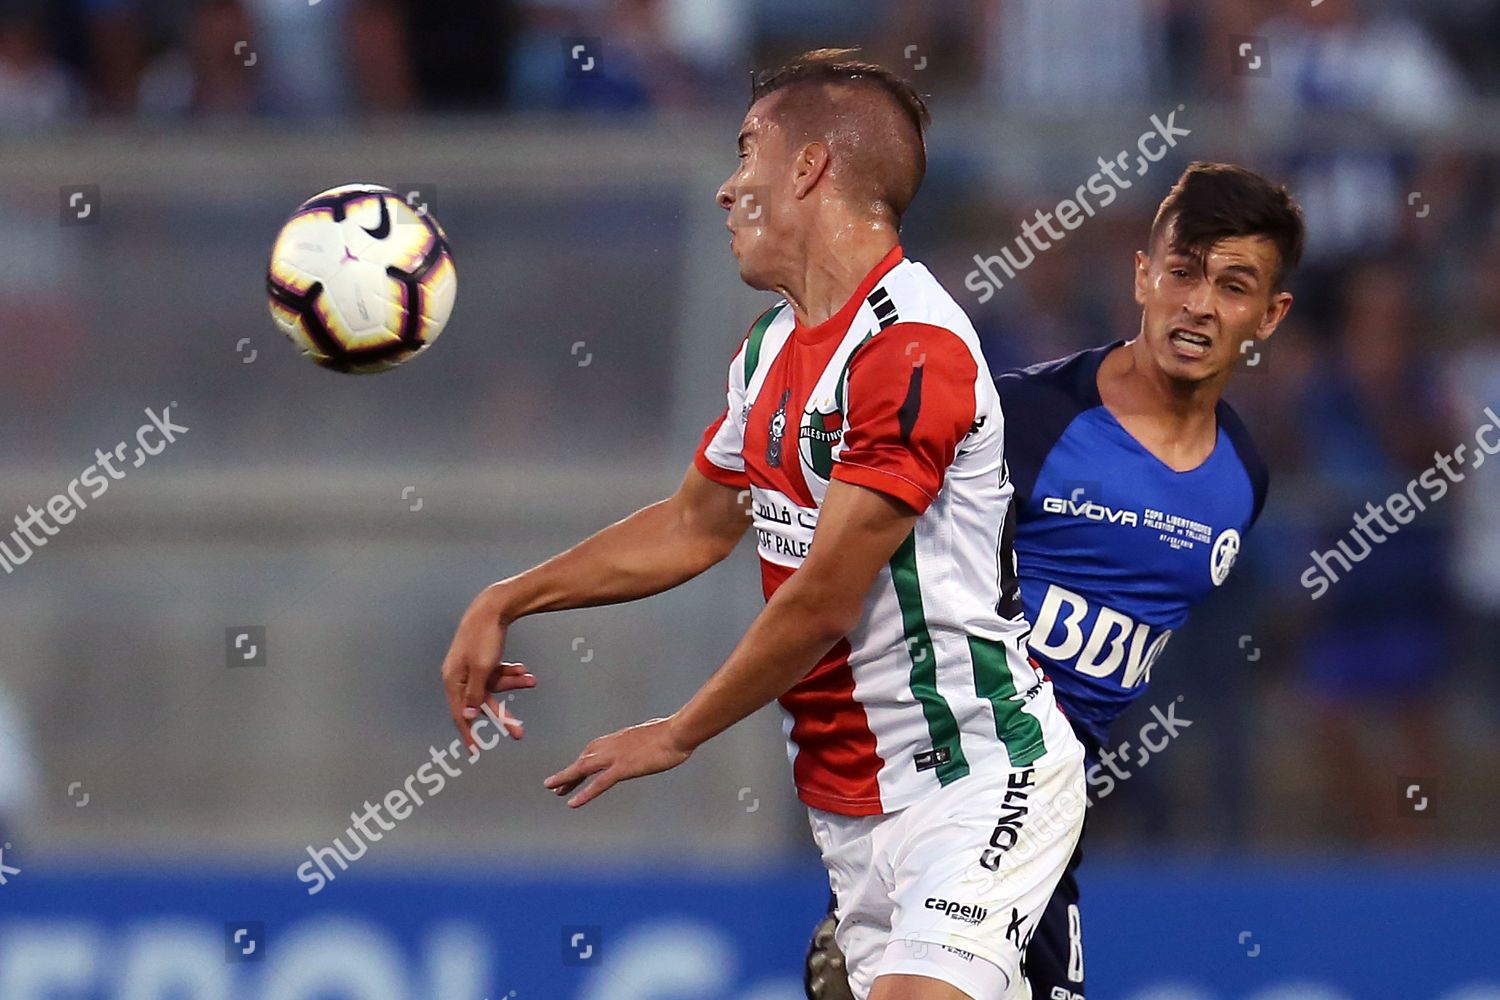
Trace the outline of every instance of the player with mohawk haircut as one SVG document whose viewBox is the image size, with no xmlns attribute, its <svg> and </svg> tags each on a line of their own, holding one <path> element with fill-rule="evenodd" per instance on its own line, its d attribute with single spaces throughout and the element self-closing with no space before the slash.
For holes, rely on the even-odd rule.
<svg viewBox="0 0 1500 1000">
<path fill-rule="evenodd" d="M 753 324 L 729 367 L 725 408 L 708 426 L 678 494 L 619 522 L 544 564 L 486 589 L 466 613 L 443 669 L 451 710 L 465 737 L 490 693 L 536 682 L 500 660 L 506 628 L 526 614 L 635 599 L 679 585 L 724 558 L 753 525 L 766 604 L 725 663 L 678 712 L 595 740 L 545 785 L 580 807 L 621 781 L 679 766 L 704 742 L 774 700 L 783 710 L 793 777 L 838 900 L 838 935 L 858 1000 L 988 1000 L 1026 995 L 1020 955 L 1073 850 L 1082 822 L 1083 750 L 1057 706 L 1049 682 L 1028 656 L 1011 550 L 1014 488 L 1004 461 L 1006 427 L 998 395 L 969 318 L 926 268 L 904 256 L 898 228 L 925 174 L 926 105 L 908 82 L 846 50 L 821 50 L 759 78 L 737 136 L 738 167 L 718 191 L 743 281 L 782 297 Z M 1070 820 L 1046 827 L 1029 819 L 1069 796 L 1076 803 Z M 998 871 L 1004 878 L 974 879 L 975 867 Z M 748 490 L 751 518 L 737 500 Z"/>
</svg>

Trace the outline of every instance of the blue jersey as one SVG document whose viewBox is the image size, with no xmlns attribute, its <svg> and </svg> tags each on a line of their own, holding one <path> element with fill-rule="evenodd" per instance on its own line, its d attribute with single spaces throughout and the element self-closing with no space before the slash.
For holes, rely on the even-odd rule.
<svg viewBox="0 0 1500 1000">
<path fill-rule="evenodd" d="M 1092 756 L 1108 743 L 1108 727 L 1148 686 L 1152 664 L 1193 606 L 1227 578 L 1242 541 L 1265 503 L 1267 472 L 1234 410 L 1221 400 L 1217 408 L 1217 440 L 1207 460 L 1191 471 L 1175 472 L 1137 442 L 1102 404 L 1096 376 L 1104 357 L 1123 341 L 999 376 L 996 381 L 1006 418 L 1006 457 L 1015 490 L 1014 544 L 1022 607 L 1032 626 L 1029 650 L 1053 682 L 1058 701 Z"/>
</svg>

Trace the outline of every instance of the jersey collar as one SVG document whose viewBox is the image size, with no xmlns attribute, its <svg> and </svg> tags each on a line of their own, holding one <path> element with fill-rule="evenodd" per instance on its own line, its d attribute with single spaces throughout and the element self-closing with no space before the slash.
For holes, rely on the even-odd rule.
<svg viewBox="0 0 1500 1000">
<path fill-rule="evenodd" d="M 898 264 L 905 258 L 903 248 L 898 244 L 867 274 L 845 305 L 834 315 L 816 326 L 804 327 L 799 322 L 794 326 L 793 335 L 800 342 L 815 343 L 832 336 L 842 336 L 849 328 L 865 299 L 879 282 Z"/>
</svg>

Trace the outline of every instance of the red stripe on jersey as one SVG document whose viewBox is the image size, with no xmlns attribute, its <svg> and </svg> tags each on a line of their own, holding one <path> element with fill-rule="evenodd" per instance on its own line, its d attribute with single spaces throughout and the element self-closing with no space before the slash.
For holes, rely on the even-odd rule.
<svg viewBox="0 0 1500 1000">
<path fill-rule="evenodd" d="M 845 815 L 877 815 L 883 811 L 877 775 L 883 763 L 863 707 L 854 697 L 854 678 L 849 663 L 850 645 L 847 639 L 839 639 L 804 678 L 778 700 L 793 721 L 790 735 L 798 750 L 794 763 L 794 779 L 800 799 L 809 806 Z M 761 560 L 763 588 L 767 601 L 794 569 Z"/>
<path fill-rule="evenodd" d="M 781 492 L 806 508 L 816 506 L 803 474 L 798 437 L 803 416 L 815 387 L 874 286 L 903 260 L 902 247 L 896 246 L 868 273 L 838 312 L 813 328 L 796 324 L 787 342 L 771 364 L 746 420 L 743 438 L 743 456 L 747 473 L 754 484 Z M 784 406 L 784 423 L 780 434 L 778 464 L 773 464 L 772 421 Z"/>
<path fill-rule="evenodd" d="M 803 413 L 815 384 L 838 345 L 837 341 L 811 347 L 788 343 L 774 359 L 748 415 L 744 429 L 742 454 L 748 476 L 755 485 L 781 492 L 803 507 L 817 507 L 802 473 L 798 436 Z M 779 464 L 771 465 L 773 424 L 779 411 L 783 419 L 779 441 Z"/>
</svg>

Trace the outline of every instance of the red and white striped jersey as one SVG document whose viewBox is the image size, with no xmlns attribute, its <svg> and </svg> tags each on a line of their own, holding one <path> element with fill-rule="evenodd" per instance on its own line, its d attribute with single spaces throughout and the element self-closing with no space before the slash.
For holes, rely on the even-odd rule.
<svg viewBox="0 0 1500 1000">
<path fill-rule="evenodd" d="M 1083 754 L 1046 681 L 1024 651 L 1028 625 L 1012 600 L 1002 610 L 1002 593 L 1013 585 L 1011 487 L 1003 460 L 1004 427 L 998 396 L 970 320 L 924 266 L 904 259 L 898 246 L 869 274 L 841 311 L 815 328 L 799 327 L 789 306 L 779 302 L 755 323 L 730 366 L 726 411 L 706 429 L 696 456 L 696 467 L 716 482 L 750 491 L 765 596 L 767 600 L 807 556 L 829 480 L 836 479 L 896 497 L 920 514 L 915 526 L 869 588 L 859 625 L 824 654 L 808 675 L 779 699 L 799 797 L 810 806 L 850 816 L 893 812 L 975 770 L 1026 766 Z"/>
</svg>

